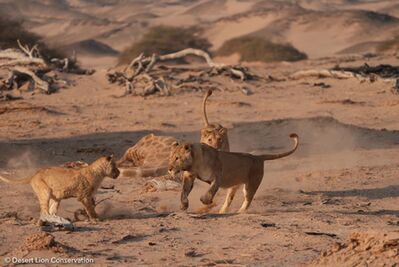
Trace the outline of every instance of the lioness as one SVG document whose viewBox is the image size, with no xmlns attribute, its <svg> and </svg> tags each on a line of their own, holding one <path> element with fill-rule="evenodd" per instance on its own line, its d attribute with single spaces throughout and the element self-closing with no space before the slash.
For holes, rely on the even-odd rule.
<svg viewBox="0 0 399 267">
<path fill-rule="evenodd" d="M 289 136 L 293 138 L 295 143 L 293 149 L 287 152 L 279 154 L 274 154 L 254 155 L 246 153 L 238 153 L 219 151 L 207 145 L 198 143 L 174 143 L 169 159 L 169 174 L 174 175 L 179 172 L 184 171 L 183 176 L 183 185 L 181 195 L 181 209 L 185 211 L 188 207 L 188 196 L 192 189 L 195 177 L 210 184 L 210 188 L 200 199 L 203 204 L 207 205 L 211 204 L 215 195 L 219 188 L 229 188 L 225 201 L 219 213 L 225 213 L 229 207 L 239 186 L 244 183 L 244 201 L 238 212 L 240 213 L 245 212 L 248 208 L 263 178 L 264 170 L 264 161 L 277 159 L 285 157 L 293 153 L 298 148 L 298 137 L 296 133 Z"/>
<path fill-rule="evenodd" d="M 227 130 L 228 129 L 217 123 L 210 124 L 208 120 L 206 109 L 206 103 L 209 96 L 212 95 L 212 90 L 208 90 L 205 95 L 203 99 L 202 107 L 203 111 L 203 118 L 204 126 L 201 130 L 201 135 L 200 142 L 208 145 L 222 151 L 230 151 L 228 137 Z"/>
<path fill-rule="evenodd" d="M 83 205 L 91 221 L 96 221 L 98 217 L 95 211 L 94 196 L 97 190 L 105 177 L 111 177 L 116 180 L 120 173 L 114 161 L 113 156 L 101 157 L 88 166 L 79 169 L 58 167 L 52 167 L 40 170 L 32 177 L 14 181 L 0 176 L 0 180 L 10 184 L 26 184 L 30 183 L 39 200 L 41 212 L 41 215 L 56 215 L 60 201 L 69 198 L 77 198 Z"/>
</svg>

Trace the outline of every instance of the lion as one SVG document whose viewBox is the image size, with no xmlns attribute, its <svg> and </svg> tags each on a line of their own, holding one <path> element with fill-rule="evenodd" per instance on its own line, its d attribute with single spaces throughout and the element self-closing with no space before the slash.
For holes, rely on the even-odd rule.
<svg viewBox="0 0 399 267">
<path fill-rule="evenodd" d="M 143 137 L 134 145 L 126 150 L 123 156 L 117 162 L 117 166 L 121 168 L 122 176 L 133 177 L 139 177 L 162 176 L 168 174 L 168 161 L 173 142 L 179 142 L 179 140 L 171 136 L 158 136 L 151 133 Z M 226 151 L 230 151 L 227 130 L 227 129 L 219 124 L 209 124 L 206 111 L 206 102 L 212 91 L 208 90 L 203 99 L 202 105 L 203 111 L 203 118 L 205 126 L 201 130 L 201 135 L 200 142 L 206 144 L 219 150 Z"/>
<path fill-rule="evenodd" d="M 222 151 L 230 151 L 229 142 L 228 140 L 227 129 L 221 125 L 216 123 L 210 124 L 208 120 L 206 109 L 206 104 L 207 100 L 212 93 L 212 90 L 208 90 L 203 99 L 202 107 L 203 111 L 203 118 L 204 126 L 201 130 L 201 134 L 200 143 L 203 143 Z"/>
<path fill-rule="evenodd" d="M 298 146 L 298 135 L 294 133 L 289 136 L 294 140 L 294 147 L 287 152 L 276 154 L 253 155 L 248 153 L 238 153 L 219 151 L 205 144 L 197 143 L 174 143 L 169 159 L 169 172 L 172 176 L 183 171 L 183 183 L 181 195 L 181 209 L 185 210 L 189 207 L 188 196 L 192 190 L 195 177 L 211 185 L 210 188 L 200 199 L 204 205 L 209 205 L 213 203 L 213 199 L 219 188 L 228 188 L 227 196 L 224 203 L 219 212 L 224 214 L 231 204 L 237 190 L 241 184 L 244 184 L 244 201 L 241 207 L 238 211 L 240 213 L 246 212 L 251 203 L 256 192 L 263 178 L 264 170 L 264 161 L 269 160 L 273 160 L 285 157 L 295 152 Z"/>
<path fill-rule="evenodd" d="M 88 216 L 90 221 L 98 221 L 98 216 L 95 209 L 94 195 L 105 177 L 110 177 L 115 179 L 119 176 L 120 172 L 115 163 L 112 155 L 107 157 L 101 157 L 88 166 L 77 169 L 73 168 L 53 167 L 39 170 L 36 174 L 28 178 L 14 181 L 0 176 L 0 180 L 10 184 L 30 184 L 33 190 L 36 194 L 38 198 L 40 206 L 40 212 L 41 216 L 56 215 L 61 199 L 75 198 L 82 203 Z"/>
</svg>

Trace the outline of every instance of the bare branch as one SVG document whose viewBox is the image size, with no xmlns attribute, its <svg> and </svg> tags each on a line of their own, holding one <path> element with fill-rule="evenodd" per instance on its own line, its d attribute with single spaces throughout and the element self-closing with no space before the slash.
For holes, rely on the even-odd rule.
<svg viewBox="0 0 399 267">
<path fill-rule="evenodd" d="M 32 59 L 33 58 L 34 58 L 33 52 L 36 51 L 38 51 L 37 44 L 36 44 L 31 48 L 33 49 L 29 49 L 29 46 L 27 45 L 23 46 L 20 42 L 18 38 L 17 41 L 17 42 L 20 49 L 28 56 Z"/>
<path fill-rule="evenodd" d="M 147 72 L 151 71 L 153 67 L 157 60 L 157 58 L 156 54 L 152 54 L 151 60 L 147 66 L 145 70 L 145 72 Z"/>
<path fill-rule="evenodd" d="M 144 56 L 144 53 L 141 53 L 140 55 L 132 60 L 128 66 L 126 66 L 126 68 L 122 71 L 126 72 L 129 69 L 133 68 L 134 65 L 138 62 L 142 60 Z"/>
<path fill-rule="evenodd" d="M 27 46 L 23 46 L 20 41 L 21 40 L 17 39 L 17 42 L 20 49 L 27 55 L 31 58 L 32 56 L 30 53 L 30 52 Z"/>
<path fill-rule="evenodd" d="M 50 93 L 49 88 L 49 84 L 45 81 L 39 78 L 35 73 L 28 69 L 23 67 L 14 67 L 12 71 L 15 73 L 21 73 L 30 76 L 33 81 L 34 81 L 35 85 L 35 87 L 47 93 Z"/>
<path fill-rule="evenodd" d="M 244 81 L 246 77 L 243 71 L 237 69 L 231 68 L 230 70 L 233 75 L 239 78 L 243 81 Z"/>
<path fill-rule="evenodd" d="M 200 57 L 202 57 L 211 68 L 223 68 L 227 65 L 223 64 L 218 64 L 214 62 L 211 58 L 209 54 L 204 51 L 199 49 L 188 48 L 183 50 L 182 50 L 175 53 L 167 54 L 168 55 L 159 56 L 159 60 L 161 61 L 177 59 L 185 57 L 189 55 L 194 55 Z"/>
<path fill-rule="evenodd" d="M 338 71 L 323 69 L 321 70 L 307 70 L 295 72 L 294 74 L 290 75 L 291 80 L 292 79 L 300 79 L 308 77 L 325 78 L 334 78 L 341 79 L 356 78 L 360 78 L 360 76 L 355 74 L 355 73 L 344 71 Z"/>
</svg>

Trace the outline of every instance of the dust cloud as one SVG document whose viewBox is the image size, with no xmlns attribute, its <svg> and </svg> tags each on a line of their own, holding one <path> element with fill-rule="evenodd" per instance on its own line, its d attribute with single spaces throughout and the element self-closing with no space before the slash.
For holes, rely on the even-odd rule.
<svg viewBox="0 0 399 267">
<path fill-rule="evenodd" d="M 285 158 L 265 162 L 265 174 L 260 190 L 263 190 L 272 186 L 293 190 L 300 189 L 301 183 L 292 179 L 297 175 L 337 169 L 351 168 L 358 166 L 365 166 L 376 163 L 376 159 L 364 156 L 364 151 L 388 148 L 395 145 L 396 136 L 394 132 L 363 128 L 352 125 L 344 124 L 330 117 L 315 117 L 299 119 L 286 119 L 252 123 L 239 124 L 230 131 L 232 151 L 249 152 L 253 154 L 274 154 L 289 150 L 293 144 L 289 137 L 289 133 L 297 133 L 299 137 L 299 147 L 295 153 Z M 381 163 L 385 163 L 387 159 L 382 157 L 378 159 Z"/>
</svg>

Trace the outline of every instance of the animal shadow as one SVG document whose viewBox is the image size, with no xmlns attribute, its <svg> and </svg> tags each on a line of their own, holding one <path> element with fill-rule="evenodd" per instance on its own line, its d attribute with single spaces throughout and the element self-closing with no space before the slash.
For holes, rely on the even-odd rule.
<svg viewBox="0 0 399 267">
<path fill-rule="evenodd" d="M 318 191 L 304 192 L 304 194 L 311 195 L 316 195 L 321 194 L 327 197 L 364 197 L 370 199 L 379 199 L 395 197 L 399 197 L 399 185 L 390 185 L 382 188 L 362 189 L 352 189 L 348 190 L 330 191 Z"/>
</svg>

